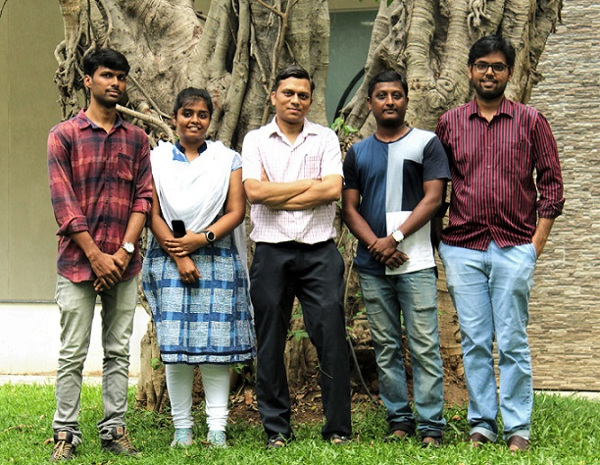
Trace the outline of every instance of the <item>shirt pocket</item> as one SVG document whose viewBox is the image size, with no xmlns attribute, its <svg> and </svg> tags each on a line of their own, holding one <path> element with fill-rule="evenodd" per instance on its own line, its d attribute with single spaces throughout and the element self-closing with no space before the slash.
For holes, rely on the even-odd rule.
<svg viewBox="0 0 600 465">
<path fill-rule="evenodd" d="M 118 159 L 117 174 L 119 179 L 123 181 L 130 182 L 133 180 L 134 164 L 134 157 L 131 155 L 122 152 L 118 152 Z"/>
<path fill-rule="evenodd" d="M 304 172 L 303 174 L 305 179 L 321 179 L 322 156 L 318 154 L 308 154 L 304 156 L 303 170 Z"/>
<path fill-rule="evenodd" d="M 502 165 L 501 170 L 513 179 L 518 180 L 523 180 L 531 178 L 533 168 L 530 154 L 531 150 L 530 144 L 525 140 L 511 140 L 502 146 L 502 153 L 499 160 Z"/>
</svg>

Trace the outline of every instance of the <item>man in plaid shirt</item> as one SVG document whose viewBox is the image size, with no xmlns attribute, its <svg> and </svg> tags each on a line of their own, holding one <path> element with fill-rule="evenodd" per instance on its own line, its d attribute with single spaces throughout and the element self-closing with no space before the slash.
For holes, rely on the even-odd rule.
<svg viewBox="0 0 600 465">
<path fill-rule="evenodd" d="M 61 345 L 56 386 L 56 410 L 53 422 L 55 444 L 51 461 L 69 460 L 82 440 L 78 423 L 83 365 L 87 355 L 96 300 L 99 295 L 102 303 L 103 385 L 104 417 L 98 424 L 103 449 L 119 454 L 132 455 L 137 453 L 128 440 L 124 420 L 127 404 L 129 356 L 129 342 L 132 331 L 141 261 L 136 245 L 151 207 L 152 189 L 148 139 L 143 131 L 124 121 L 117 113 L 116 106 L 124 96 L 129 65 L 123 54 L 110 49 L 101 49 L 88 54 L 84 60 L 84 83 L 90 92 L 90 106 L 75 117 L 54 127 L 50 132 L 48 140 L 48 162 L 51 197 L 55 216 L 59 226 L 58 269 L 56 300 L 61 312 Z"/>
</svg>

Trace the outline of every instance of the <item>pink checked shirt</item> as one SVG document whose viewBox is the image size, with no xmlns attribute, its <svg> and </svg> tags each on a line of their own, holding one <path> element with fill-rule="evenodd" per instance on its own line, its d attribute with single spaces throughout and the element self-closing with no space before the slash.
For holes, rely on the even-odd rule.
<svg viewBox="0 0 600 465">
<path fill-rule="evenodd" d="M 334 174 L 343 175 L 339 142 L 334 132 L 330 129 L 311 122 L 305 119 L 303 130 L 292 145 L 279 129 L 274 118 L 271 123 L 248 133 L 244 140 L 242 152 L 243 163 L 242 172 L 243 180 L 250 179 L 261 180 L 261 168 L 264 168 L 270 181 L 275 182 L 291 182 L 303 179 L 321 179 L 326 176 Z M 336 233 L 333 224 L 337 206 L 332 202 L 331 204 L 300 211 L 274 210 L 264 205 L 256 204 L 251 207 L 251 216 L 252 230 L 249 238 L 257 242 L 277 243 L 291 241 L 312 244 L 325 241 L 335 237 Z"/>
</svg>

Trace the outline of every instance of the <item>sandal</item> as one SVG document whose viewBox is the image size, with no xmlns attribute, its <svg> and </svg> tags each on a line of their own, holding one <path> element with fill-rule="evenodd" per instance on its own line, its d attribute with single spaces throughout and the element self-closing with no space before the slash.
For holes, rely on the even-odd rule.
<svg viewBox="0 0 600 465">
<path fill-rule="evenodd" d="M 397 429 L 392 431 L 391 430 L 390 434 L 383 439 L 383 442 L 388 443 L 400 441 L 407 439 L 411 435 L 409 432 L 399 429 Z"/>
<path fill-rule="evenodd" d="M 442 444 L 442 438 L 440 437 L 424 436 L 422 439 L 421 446 L 422 448 L 426 448 L 430 447 L 435 448 L 439 448 Z"/>
<path fill-rule="evenodd" d="M 520 452 L 527 451 L 530 445 L 529 440 L 517 435 L 513 435 L 507 440 L 507 444 L 511 452 Z"/>
<path fill-rule="evenodd" d="M 350 444 L 351 440 L 348 436 L 335 434 L 332 434 L 329 439 L 330 443 L 337 446 L 344 446 Z"/>
<path fill-rule="evenodd" d="M 287 446 L 287 442 L 286 438 L 281 435 L 277 434 L 269 437 L 266 445 L 266 449 L 270 449 L 283 448 Z"/>
<path fill-rule="evenodd" d="M 489 438 L 480 433 L 475 432 L 469 436 L 468 441 L 469 442 L 471 443 L 472 447 L 477 448 L 484 444 L 488 443 L 489 442 Z"/>
</svg>

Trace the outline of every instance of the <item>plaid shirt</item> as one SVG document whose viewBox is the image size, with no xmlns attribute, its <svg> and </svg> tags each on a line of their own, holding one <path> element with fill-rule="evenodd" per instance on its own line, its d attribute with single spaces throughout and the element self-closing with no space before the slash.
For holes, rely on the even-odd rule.
<svg viewBox="0 0 600 465">
<path fill-rule="evenodd" d="M 73 282 L 92 281 L 96 278 L 87 257 L 71 238 L 70 234 L 87 231 L 102 252 L 112 254 L 120 249 L 130 216 L 134 212 L 149 213 L 152 200 L 152 188 L 148 138 L 143 131 L 118 117 L 110 133 L 92 123 L 82 109 L 77 116 L 54 127 L 49 134 L 47 150 L 51 198 L 56 219 L 59 226 L 58 263 L 58 273 Z M 141 270 L 141 257 L 135 252 L 122 278 L 126 280 L 136 275 Z"/>
<path fill-rule="evenodd" d="M 321 179 L 325 176 L 335 174 L 343 176 L 340 148 L 336 134 L 330 129 L 311 122 L 305 119 L 303 129 L 292 146 L 279 129 L 274 118 L 271 123 L 248 133 L 244 139 L 242 153 L 243 162 L 242 173 L 243 180 L 250 179 L 261 180 L 261 169 L 264 168 L 270 181 L 275 182 L 291 182 L 304 179 Z M 304 210 L 293 211 L 289 210 L 276 210 L 260 204 L 252 204 L 250 217 L 252 225 L 251 239 L 257 242 L 277 243 L 291 241 L 312 244 L 325 241 L 335 237 L 336 231 L 333 225 L 336 211 L 335 201 L 330 204 Z"/>
</svg>

